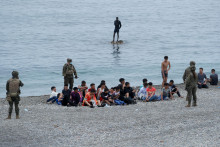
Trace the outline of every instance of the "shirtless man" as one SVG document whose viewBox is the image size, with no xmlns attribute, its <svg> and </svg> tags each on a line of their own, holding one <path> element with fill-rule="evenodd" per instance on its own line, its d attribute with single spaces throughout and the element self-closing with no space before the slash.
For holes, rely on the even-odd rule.
<svg viewBox="0 0 220 147">
<path fill-rule="evenodd" d="M 168 75 L 168 71 L 170 70 L 171 66 L 169 61 L 168 60 L 168 56 L 166 56 L 165 55 L 164 60 L 161 65 L 161 71 L 163 80 L 162 85 L 162 87 L 164 87 L 164 83 L 168 82 L 167 81 Z"/>
<path fill-rule="evenodd" d="M 119 35 L 119 31 L 122 25 L 121 24 L 120 20 L 118 18 L 117 16 L 116 19 L 114 22 L 115 27 L 113 35 L 113 44 L 115 39 L 115 35 L 117 32 L 117 41 L 118 43 Z"/>
</svg>

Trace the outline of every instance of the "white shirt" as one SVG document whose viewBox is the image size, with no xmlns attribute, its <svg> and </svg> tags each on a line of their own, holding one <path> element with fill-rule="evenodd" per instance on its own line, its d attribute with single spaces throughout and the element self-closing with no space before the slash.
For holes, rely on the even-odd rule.
<svg viewBox="0 0 220 147">
<path fill-rule="evenodd" d="M 145 87 L 142 87 L 138 93 L 138 97 L 141 98 L 142 97 L 146 97 L 147 96 L 147 92 Z"/>
<path fill-rule="evenodd" d="M 51 98 L 55 96 L 57 96 L 58 93 L 54 91 L 52 91 L 50 95 L 50 99 Z"/>
</svg>

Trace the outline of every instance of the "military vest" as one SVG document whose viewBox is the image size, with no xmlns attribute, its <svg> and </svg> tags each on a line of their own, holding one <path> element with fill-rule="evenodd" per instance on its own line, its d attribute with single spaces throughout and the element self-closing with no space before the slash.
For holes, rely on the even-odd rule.
<svg viewBox="0 0 220 147">
<path fill-rule="evenodd" d="M 19 87 L 20 81 L 19 79 L 10 79 L 9 82 L 9 95 L 12 97 L 16 97 L 19 95 L 19 91 L 20 85 Z"/>
<path fill-rule="evenodd" d="M 71 65 L 66 64 L 66 75 L 72 75 L 74 73 L 74 69 L 73 65 L 69 64 Z"/>
</svg>

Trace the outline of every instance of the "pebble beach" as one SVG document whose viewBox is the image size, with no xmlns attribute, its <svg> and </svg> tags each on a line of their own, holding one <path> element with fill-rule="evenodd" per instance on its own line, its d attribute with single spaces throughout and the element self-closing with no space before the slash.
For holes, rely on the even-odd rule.
<svg viewBox="0 0 220 147">
<path fill-rule="evenodd" d="M 4 99 L 0 99 L 0 147 L 13 146 L 69 146 L 152 146 L 168 146 L 172 147 L 201 146 L 211 146 L 215 147 L 220 146 L 220 107 L 220 91 L 219 86 L 209 86 L 209 89 L 197 89 L 198 106 L 196 107 L 185 108 L 186 102 L 185 98 L 178 98 L 176 95 L 174 100 L 151 102 L 148 103 L 139 101 L 136 105 L 121 106 L 116 106 L 91 109 L 87 107 L 65 107 L 54 104 L 46 104 L 46 100 L 49 96 L 22 97 L 20 103 L 20 119 L 16 121 L 14 110 L 11 120 L 4 120 L 7 116 L 8 104 Z M 183 84 L 178 85 L 182 95 L 185 97 L 186 95 Z M 160 86 L 156 86 L 158 95 Z"/>
</svg>

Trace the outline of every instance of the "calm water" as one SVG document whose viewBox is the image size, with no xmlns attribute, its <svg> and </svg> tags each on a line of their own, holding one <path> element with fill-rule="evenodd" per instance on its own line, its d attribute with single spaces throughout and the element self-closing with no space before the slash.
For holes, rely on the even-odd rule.
<svg viewBox="0 0 220 147">
<path fill-rule="evenodd" d="M 22 96 L 48 94 L 52 85 L 56 85 L 59 92 L 63 86 L 62 67 L 68 57 L 72 58 L 80 78 L 75 81 L 75 85 L 79 84 L 81 80 L 86 80 L 89 85 L 92 81 L 97 84 L 104 78 L 109 86 L 118 85 L 118 79 L 123 77 L 130 82 L 132 86 L 140 85 L 143 78 L 147 78 L 155 84 L 161 84 L 162 80 L 160 70 L 160 66 L 164 56 L 168 55 L 171 62 L 171 70 L 169 74 L 169 80 L 174 79 L 176 83 L 182 83 L 181 78 L 184 70 L 188 65 L 190 60 L 195 60 L 197 63 L 197 67 L 204 67 L 204 72 L 208 75 L 213 67 L 220 73 L 220 1 L 218 0 L 155 0 L 139 0 L 135 1 L 119 0 L 38 0 L 33 1 L 27 0 L 1 0 L 0 9 L 0 97 L 5 97 L 5 83 L 11 76 L 12 69 L 20 71 L 20 79 L 26 84 L 22 89 Z M 113 22 L 117 15 L 123 24 L 120 33 L 120 39 L 124 41 L 123 45 L 114 46 L 110 44 L 114 27 Z"/>
</svg>

